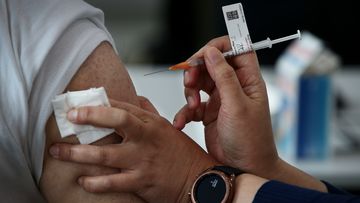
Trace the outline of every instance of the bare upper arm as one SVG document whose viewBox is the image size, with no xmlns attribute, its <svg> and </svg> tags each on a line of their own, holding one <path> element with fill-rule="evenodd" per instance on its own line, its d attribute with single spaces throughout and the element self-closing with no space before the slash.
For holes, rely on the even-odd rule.
<svg viewBox="0 0 360 203">
<path fill-rule="evenodd" d="M 95 166 L 83 165 L 72 163 L 63 162 L 50 157 L 48 152 L 49 146 L 57 142 L 61 142 L 78 143 L 77 139 L 73 136 L 65 139 L 61 139 L 53 114 L 48 120 L 46 127 L 46 144 L 44 153 L 43 172 L 40 181 L 40 189 L 48 202 L 139 202 L 143 202 L 132 194 L 90 194 L 83 190 L 77 183 L 77 178 L 81 175 L 93 175 L 111 172 L 114 170 Z M 139 105 L 133 84 L 126 70 L 110 44 L 107 42 L 103 42 L 92 53 L 81 66 L 67 87 L 65 91 L 71 91 L 88 89 L 92 87 L 104 87 L 107 93 L 109 98 L 127 102 L 137 105 Z M 120 142 L 119 136 L 114 134 L 100 140 L 94 144 L 102 145 L 103 144 Z"/>
</svg>

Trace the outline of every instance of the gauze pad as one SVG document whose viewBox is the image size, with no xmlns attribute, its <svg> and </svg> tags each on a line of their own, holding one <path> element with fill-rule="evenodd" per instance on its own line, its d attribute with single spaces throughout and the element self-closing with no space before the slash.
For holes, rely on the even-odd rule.
<svg viewBox="0 0 360 203">
<path fill-rule="evenodd" d="M 114 132 L 114 129 L 104 128 L 95 127 L 91 125 L 81 125 L 75 124 L 71 122 L 67 119 L 67 113 L 72 109 L 84 106 L 110 106 L 110 104 L 106 94 L 105 90 L 102 86 L 101 88 L 92 88 L 88 90 L 68 92 L 57 96 L 52 101 L 57 124 L 62 138 L 75 134 L 81 144 L 89 144 L 98 140 Z"/>
</svg>

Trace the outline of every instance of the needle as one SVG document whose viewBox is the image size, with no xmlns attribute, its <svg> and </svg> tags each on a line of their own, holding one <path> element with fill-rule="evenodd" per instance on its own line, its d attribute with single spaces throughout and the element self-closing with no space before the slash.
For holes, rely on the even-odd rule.
<svg viewBox="0 0 360 203">
<path fill-rule="evenodd" d="M 170 71 L 170 69 L 164 69 L 166 70 L 161 70 L 149 73 L 148 73 L 143 76 L 146 76 L 158 73 L 168 71 Z"/>
</svg>

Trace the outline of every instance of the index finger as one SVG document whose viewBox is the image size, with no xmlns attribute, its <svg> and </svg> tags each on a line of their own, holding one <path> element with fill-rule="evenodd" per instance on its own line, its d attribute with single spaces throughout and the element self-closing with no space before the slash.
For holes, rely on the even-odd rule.
<svg viewBox="0 0 360 203">
<path fill-rule="evenodd" d="M 190 88 L 200 89 L 205 91 L 206 92 L 207 92 L 213 89 L 214 83 L 211 78 L 208 74 L 205 66 L 201 65 L 203 66 L 193 67 L 192 67 L 185 71 L 184 78 L 184 83 L 185 87 Z M 193 59 L 202 58 L 203 58 L 206 50 L 210 47 L 214 47 L 223 52 L 231 50 L 231 46 L 230 41 L 228 36 L 224 36 L 213 39 L 210 41 L 198 51 L 187 60 L 189 61 Z"/>
<path fill-rule="evenodd" d="M 196 90 L 193 96 L 198 96 L 198 90 L 202 90 L 208 93 L 211 92 L 214 87 L 214 83 L 213 81 L 207 72 L 206 67 L 204 66 L 201 66 L 197 67 L 192 67 L 185 71 L 184 78 L 184 87 Z M 230 41 L 228 36 L 223 36 L 214 39 L 210 41 L 203 47 L 192 56 L 187 61 L 198 58 L 203 58 L 204 56 L 205 50 L 209 48 L 210 47 L 215 47 L 221 51 L 222 52 L 227 51 L 231 49 L 231 46 Z M 185 95 L 188 96 L 190 95 Z"/>
<path fill-rule="evenodd" d="M 249 76 L 253 76 L 257 79 L 262 80 L 261 72 L 256 54 L 254 51 L 242 54 L 227 59 L 228 62 L 235 71 L 238 80 L 242 83 L 246 82 L 246 81 Z M 212 40 L 208 43 L 192 56 L 188 60 L 195 58 L 203 58 L 206 51 L 211 47 L 215 47 L 221 52 L 225 52 L 231 50 L 231 45 L 228 36 L 224 36 L 222 37 L 216 38 Z M 198 82 L 202 80 L 201 78 L 208 77 L 207 74 L 199 74 L 200 70 L 202 71 L 208 69 L 204 66 L 197 67 L 191 68 L 186 71 L 187 73 L 184 77 L 184 81 L 185 87 L 192 88 L 202 89 L 201 83 Z M 213 82 L 208 78 L 206 78 L 204 84 L 210 84 Z"/>
<path fill-rule="evenodd" d="M 207 48 L 211 47 L 215 47 L 222 52 L 223 52 L 231 50 L 231 46 L 230 41 L 228 36 L 224 36 L 220 37 L 213 39 L 210 41 L 203 47 L 188 59 L 189 60 L 195 58 L 200 58 L 204 56 L 204 53 Z"/>
<path fill-rule="evenodd" d="M 141 132 L 140 130 L 144 123 L 144 120 L 148 119 L 147 116 L 141 117 L 137 117 L 132 113 L 125 110 L 112 107 L 105 107 L 101 106 L 97 107 L 91 106 L 81 107 L 69 111 L 67 115 L 69 120 L 74 123 L 79 124 L 88 124 L 93 125 L 99 127 L 112 128 L 119 132 L 123 132 L 126 137 L 125 138 L 129 135 L 135 136 Z"/>
</svg>

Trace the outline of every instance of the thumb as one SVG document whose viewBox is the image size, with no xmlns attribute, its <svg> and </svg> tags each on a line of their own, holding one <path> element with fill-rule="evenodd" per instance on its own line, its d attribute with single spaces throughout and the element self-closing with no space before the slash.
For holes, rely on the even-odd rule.
<svg viewBox="0 0 360 203">
<path fill-rule="evenodd" d="M 229 65 L 220 51 L 214 47 L 209 47 L 205 52 L 204 57 L 206 65 L 207 71 L 208 69 L 209 74 L 214 81 L 219 93 L 222 104 L 231 108 L 233 108 L 239 105 L 239 100 L 245 97 L 243 90 L 236 74 L 234 68 Z"/>
</svg>

